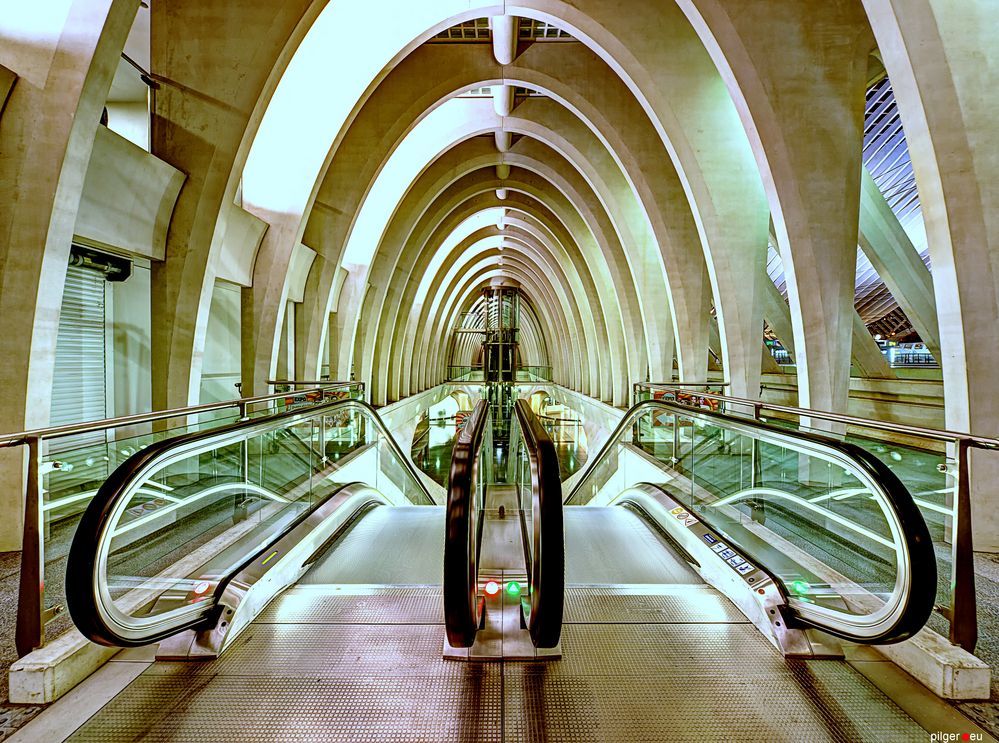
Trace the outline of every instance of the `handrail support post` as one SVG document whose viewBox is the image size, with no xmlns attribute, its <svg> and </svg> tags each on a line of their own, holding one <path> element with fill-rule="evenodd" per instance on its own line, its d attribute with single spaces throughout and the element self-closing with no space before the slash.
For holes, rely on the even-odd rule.
<svg viewBox="0 0 999 743">
<path fill-rule="evenodd" d="M 951 607 L 949 614 L 950 626 L 950 641 L 969 652 L 974 652 L 978 636 L 971 506 L 970 485 L 970 455 L 971 443 L 967 438 L 957 441 L 957 479 L 954 527 L 952 545 Z"/>
<path fill-rule="evenodd" d="M 42 484 L 41 479 L 42 441 L 40 437 L 34 436 L 27 439 L 28 459 L 23 528 L 21 563 L 15 642 L 18 656 L 23 657 L 35 649 L 43 646 L 45 641 L 44 549 L 42 544 L 43 536 L 41 497 Z"/>
</svg>

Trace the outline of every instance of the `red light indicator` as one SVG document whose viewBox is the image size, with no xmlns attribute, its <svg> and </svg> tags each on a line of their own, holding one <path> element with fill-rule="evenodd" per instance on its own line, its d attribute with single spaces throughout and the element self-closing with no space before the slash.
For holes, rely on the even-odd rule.
<svg viewBox="0 0 999 743">
<path fill-rule="evenodd" d="M 195 585 L 193 592 L 198 595 L 203 594 L 208 591 L 210 587 L 210 583 L 207 581 L 202 581 Z"/>
<path fill-rule="evenodd" d="M 494 596 L 498 594 L 500 590 L 499 584 L 495 581 L 488 581 L 484 587 L 485 593 L 491 596 Z"/>
</svg>

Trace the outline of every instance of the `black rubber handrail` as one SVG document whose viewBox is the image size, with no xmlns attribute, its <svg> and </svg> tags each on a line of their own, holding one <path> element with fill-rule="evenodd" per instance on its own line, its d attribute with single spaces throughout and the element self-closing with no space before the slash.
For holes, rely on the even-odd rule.
<svg viewBox="0 0 999 743">
<path fill-rule="evenodd" d="M 445 534 L 443 584 L 445 627 L 448 641 L 452 647 L 472 647 L 481 619 L 478 596 L 478 569 L 483 521 L 481 512 L 485 494 L 477 490 L 479 453 L 489 415 L 488 403 L 480 398 L 454 444 L 449 474 Z"/>
<path fill-rule="evenodd" d="M 908 558 L 906 589 L 894 614 L 895 622 L 874 634 L 862 635 L 812 619 L 790 606 L 801 625 L 818 628 L 842 638 L 858 642 L 887 644 L 900 641 L 912 636 L 922 628 L 933 611 L 936 591 L 936 560 L 931 538 L 923 516 L 908 490 L 891 469 L 873 454 L 856 445 L 809 431 L 793 431 L 754 419 L 686 406 L 661 400 L 644 400 L 628 410 L 592 462 L 587 472 L 565 499 L 566 504 L 573 503 L 606 459 L 610 456 L 639 417 L 653 410 L 669 412 L 682 417 L 706 422 L 733 430 L 749 430 L 758 432 L 761 441 L 786 445 L 808 454 L 807 445 L 832 451 L 853 465 L 871 481 L 877 484 L 882 495 L 894 514 Z"/>
<path fill-rule="evenodd" d="M 133 454 L 117 467 L 100 487 L 84 512 L 73 538 L 67 560 L 66 585 L 66 603 L 73 621 L 83 634 L 95 642 L 106 645 L 125 646 L 155 642 L 184 630 L 201 626 L 211 620 L 226 585 L 239 569 L 233 570 L 219 582 L 211 605 L 167 631 L 146 637 L 140 642 L 124 638 L 113 630 L 103 619 L 104 613 L 98 605 L 98 560 L 103 540 L 107 538 L 109 523 L 122 497 L 126 497 L 131 487 L 156 461 L 182 447 L 210 446 L 212 440 L 231 444 L 232 435 L 248 429 L 263 432 L 346 409 L 356 409 L 368 415 L 419 488 L 418 495 L 424 503 L 433 504 L 433 498 L 373 407 L 361 400 L 345 399 L 297 410 L 240 421 L 208 430 L 188 433 L 154 442 Z M 343 488 L 338 488 L 325 499 L 294 519 L 268 541 L 268 546 L 278 541 L 313 511 Z M 248 558 L 253 559 L 266 551 L 266 547 Z"/>
<path fill-rule="evenodd" d="M 553 648 L 558 644 L 562 628 L 565 582 L 565 554 L 560 472 L 557 451 L 548 433 L 525 399 L 517 399 L 515 407 L 516 414 L 529 459 L 531 474 L 531 529 L 527 527 L 525 509 L 520 510 L 529 585 L 529 614 L 527 624 L 534 646 L 540 648 Z M 528 539 L 534 549 L 527 551 Z"/>
</svg>

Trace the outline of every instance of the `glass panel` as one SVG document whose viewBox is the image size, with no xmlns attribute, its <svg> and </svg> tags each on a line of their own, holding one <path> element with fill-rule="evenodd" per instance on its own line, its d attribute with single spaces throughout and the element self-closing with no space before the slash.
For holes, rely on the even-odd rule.
<svg viewBox="0 0 999 743">
<path fill-rule="evenodd" d="M 937 567 L 936 606 L 949 607 L 951 603 L 952 548 L 951 542 L 955 520 L 956 488 L 956 462 L 949 452 L 886 441 L 851 429 L 845 434 L 838 434 L 815 427 L 802 426 L 798 421 L 767 415 L 763 420 L 769 424 L 793 431 L 811 432 L 835 438 L 860 447 L 882 461 L 899 479 L 911 494 L 925 521 L 933 541 Z M 930 628 L 945 636 L 949 633 L 949 622 L 941 612 L 934 612 L 927 623 Z M 926 441 L 927 445 L 943 445 L 939 442 Z"/>
<path fill-rule="evenodd" d="M 44 583 L 46 606 L 65 605 L 64 574 L 69 547 L 82 515 L 99 488 L 115 469 L 131 456 L 155 442 L 198 431 L 209 430 L 238 421 L 238 408 L 233 407 L 124 427 L 102 433 L 103 442 L 72 446 L 72 436 L 49 439 L 43 442 L 41 505 L 44 525 L 43 550 L 47 574 Z M 152 480 L 136 496 L 135 506 L 141 505 L 147 513 L 171 506 L 177 498 L 170 483 Z M 247 412 L 250 419 L 296 409 L 302 409 L 320 402 L 318 396 L 290 395 L 289 397 L 253 404 Z M 200 464 L 204 471 L 214 477 L 224 480 L 230 464 L 219 451 Z M 290 440 L 285 445 L 275 444 L 289 455 Z"/>
<path fill-rule="evenodd" d="M 910 584 L 911 555 L 891 499 L 903 503 L 906 495 L 887 472 L 878 473 L 836 448 L 805 438 L 795 438 L 729 417 L 721 417 L 649 403 L 624 421 L 615 442 L 598 459 L 572 496 L 572 504 L 606 504 L 640 482 L 654 481 L 687 509 L 703 518 L 744 554 L 772 573 L 784 586 L 790 603 L 802 616 L 842 632 L 871 637 L 892 624 L 903 611 Z M 643 460 L 649 454 L 662 465 L 662 478 L 656 480 Z M 633 444 L 646 455 L 626 451 Z"/>
<path fill-rule="evenodd" d="M 294 521 L 323 502 L 347 482 L 366 481 L 394 502 L 399 494 L 415 503 L 430 502 L 414 471 L 404 464 L 397 445 L 377 427 L 368 410 L 343 402 L 320 412 L 261 423 L 161 450 L 121 491 L 98 549 L 98 562 L 103 580 L 98 586 L 106 619 L 133 632 L 146 631 L 164 621 L 180 623 L 214 603 L 213 595 L 219 583 L 285 531 Z"/>
</svg>

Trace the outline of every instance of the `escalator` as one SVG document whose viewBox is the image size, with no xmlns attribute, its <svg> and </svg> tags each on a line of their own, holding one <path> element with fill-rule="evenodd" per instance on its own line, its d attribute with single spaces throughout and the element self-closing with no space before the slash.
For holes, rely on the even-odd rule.
<svg viewBox="0 0 999 743">
<path fill-rule="evenodd" d="M 483 399 L 478 402 L 454 448 L 449 483 L 443 581 L 447 646 L 444 653 L 466 659 L 554 657 L 560 639 L 564 592 L 564 549 L 560 483 L 557 452 L 542 423 L 522 398 L 513 404 L 509 422 L 504 422 L 499 445 L 494 446 L 489 406 Z M 476 642 L 480 629 L 500 641 L 500 652 L 488 642 Z"/>
<path fill-rule="evenodd" d="M 871 644 L 895 643 L 910 637 L 924 625 L 934 606 L 935 559 L 928 530 L 910 494 L 887 465 L 860 448 L 816 433 L 792 432 L 749 419 L 657 401 L 643 401 L 628 411 L 583 478 L 566 497 L 567 512 L 629 508 L 706 582 L 721 590 L 784 655 L 810 655 L 809 630 L 818 630 L 849 642 Z M 578 540 L 593 543 L 594 535 L 572 534 L 587 519 L 567 517 L 567 546 Z"/>
<path fill-rule="evenodd" d="M 372 545 L 391 544 L 395 563 L 419 574 L 419 582 L 440 583 L 441 510 L 374 410 L 361 401 L 343 400 L 311 408 L 250 420 L 157 442 L 131 456 L 101 487 L 83 517 L 71 547 L 67 572 L 67 605 L 78 628 L 91 640 L 105 645 L 129 647 L 161 642 L 161 657 L 213 657 L 221 653 L 276 595 L 309 573 L 313 582 L 334 576 L 343 581 L 408 583 L 413 577 L 380 574 Z M 348 555 L 345 560 L 356 575 L 346 578 L 326 553 L 341 539 L 353 544 L 359 529 L 370 531 L 375 523 L 382 526 L 367 543 L 367 562 Z M 168 490 L 175 496 L 169 508 L 145 509 L 149 487 Z M 410 540 L 411 558 L 403 561 L 405 540 L 398 540 L 392 530 L 419 533 L 425 540 Z"/>
<path fill-rule="evenodd" d="M 491 438 L 492 417 L 486 402 L 480 400 L 454 447 L 447 508 L 438 506 L 373 409 L 356 400 L 343 400 L 301 411 L 260 418 L 158 442 L 134 454 L 104 483 L 84 515 L 71 548 L 67 577 L 69 610 L 77 626 L 92 642 L 123 647 L 160 643 L 159 658 L 216 657 L 226 650 L 270 602 L 292 586 L 366 586 L 368 590 L 426 589 L 441 595 L 446 632 L 454 647 L 471 647 L 485 614 L 486 596 L 478 576 L 481 565 L 501 586 L 522 585 L 524 622 L 535 647 L 556 647 L 561 617 L 561 508 L 555 451 L 541 424 L 522 400 L 503 444 L 516 450 L 514 465 L 496 457 Z M 168 488 L 177 495 L 171 509 L 143 510 L 149 487 Z M 542 505 L 537 499 L 543 481 L 552 497 Z M 491 519 L 508 511 L 511 518 Z M 492 519 L 496 528 L 482 529 Z"/>
<path fill-rule="evenodd" d="M 260 724 L 264 739 L 322 739 L 332 729 L 344 739 L 481 740 L 925 739 L 924 729 L 843 658 L 859 644 L 895 643 L 917 632 L 932 609 L 935 563 L 925 526 L 908 493 L 887 467 L 859 449 L 819 435 L 791 433 L 734 417 L 649 400 L 629 411 L 572 492 L 562 496 L 556 449 L 525 401 L 517 401 L 500 448 L 493 441 L 488 407 L 480 401 L 455 441 L 446 504 L 437 505 L 371 408 L 352 400 L 166 441 L 137 454 L 101 488 L 72 547 L 70 612 L 88 638 L 123 647 L 159 641 L 159 660 L 76 732 L 79 740 L 183 739 L 210 724 L 217 739 L 251 739 L 242 726 Z M 212 494 L 178 507 L 169 523 L 130 513 L 132 495 L 150 481 L 173 486 L 201 471 L 199 460 L 221 450 L 239 471 L 199 485 Z M 267 473 L 272 432 L 293 430 L 297 455 L 283 458 L 280 478 Z M 338 461 L 319 455 L 337 441 Z M 175 661 L 217 657 L 208 666 Z M 518 663 L 453 663 L 518 659 Z"/>
</svg>

